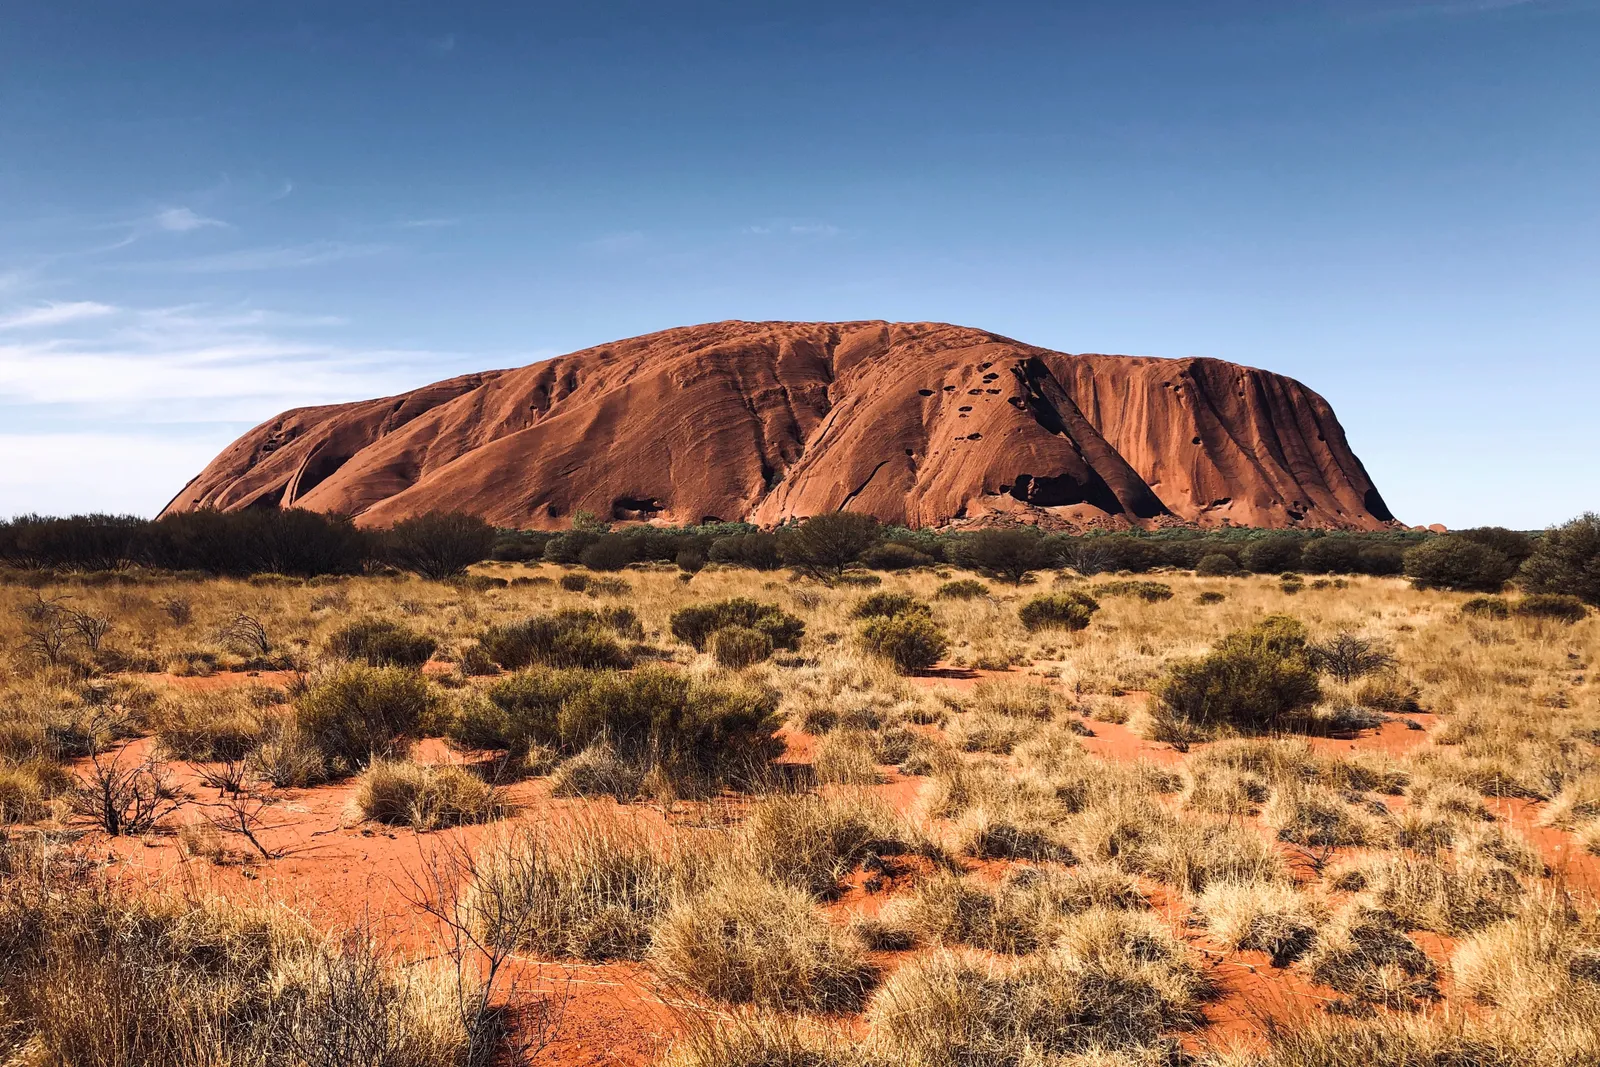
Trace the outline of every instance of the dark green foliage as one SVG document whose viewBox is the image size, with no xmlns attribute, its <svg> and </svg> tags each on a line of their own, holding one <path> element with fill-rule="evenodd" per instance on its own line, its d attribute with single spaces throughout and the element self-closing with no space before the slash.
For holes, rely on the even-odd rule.
<svg viewBox="0 0 1600 1067">
<path fill-rule="evenodd" d="M 698 651 L 705 651 L 711 634 L 731 625 L 759 630 L 768 635 L 774 647 L 795 650 L 804 632 L 804 621 L 773 604 L 765 604 L 746 598 L 732 598 L 727 600 L 687 606 L 673 613 L 670 620 L 670 628 L 675 637 L 691 645 Z"/>
<path fill-rule="evenodd" d="M 1098 611 L 1100 606 L 1097 600 L 1085 593 L 1075 591 L 1036 596 L 1018 609 L 1019 621 L 1030 631 L 1053 628 L 1077 631 L 1086 629 L 1094 612 Z"/>
<path fill-rule="evenodd" d="M 1403 574 L 1404 568 L 1404 550 L 1399 544 L 1368 544 L 1360 550 L 1359 559 L 1361 573 L 1377 576 L 1391 576 Z"/>
<path fill-rule="evenodd" d="M 963 537 L 959 543 L 957 557 L 960 564 L 1019 586 L 1032 571 L 1045 568 L 1053 563 L 1053 555 L 1037 528 L 1029 526 L 985 529 Z"/>
<path fill-rule="evenodd" d="M 1233 557 L 1220 553 L 1210 553 L 1199 558 L 1195 566 L 1196 575 L 1203 577 L 1220 577 L 1238 575 L 1242 569 L 1239 564 Z"/>
<path fill-rule="evenodd" d="M 709 559 L 713 562 L 745 567 L 762 571 L 776 570 L 784 564 L 778 550 L 778 540 L 773 534 L 758 532 L 719 537 L 711 543 Z"/>
<path fill-rule="evenodd" d="M 1510 617 L 1510 604 L 1505 598 L 1498 596 L 1482 596 L 1470 599 L 1463 604 L 1461 609 L 1464 614 L 1475 617 L 1496 620 L 1504 620 Z"/>
<path fill-rule="evenodd" d="M 691 546 L 681 550 L 674 559 L 675 564 L 680 570 L 689 574 L 696 574 L 707 565 L 708 560 L 705 554 L 697 547 Z"/>
<path fill-rule="evenodd" d="M 1300 565 L 1304 542 L 1303 538 L 1293 536 L 1269 535 L 1250 541 L 1241 552 L 1239 562 L 1243 568 L 1253 573 L 1264 574 L 1278 573 L 1297 569 Z"/>
<path fill-rule="evenodd" d="M 849 614 L 852 619 L 887 617 L 909 612 L 919 612 L 927 615 L 930 611 L 928 606 L 909 593 L 880 591 L 869 594 L 857 603 Z"/>
<path fill-rule="evenodd" d="M 568 573 L 562 575 L 558 581 L 559 588 L 569 592 L 583 592 L 587 590 L 591 582 L 590 576 L 583 573 Z"/>
<path fill-rule="evenodd" d="M 452 738 L 471 746 L 504 748 L 520 756 L 537 743 L 571 755 L 601 741 L 628 759 L 645 759 L 679 769 L 707 772 L 723 769 L 739 770 L 770 760 L 782 747 L 776 739 L 776 694 L 747 682 L 695 680 L 682 671 L 650 665 L 630 673 L 532 669 L 500 681 L 488 691 L 492 712 L 480 707 L 457 718 L 451 729 Z"/>
<path fill-rule="evenodd" d="M 740 669 L 751 666 L 766 659 L 773 652 L 773 643 L 770 635 L 762 631 L 741 626 L 729 626 L 715 631 L 711 636 L 709 643 L 711 653 L 716 662 L 721 666 L 733 669 Z"/>
<path fill-rule="evenodd" d="M 1460 534 L 1444 534 L 1421 543 L 1407 551 L 1404 558 L 1405 573 L 1418 588 L 1435 588 L 1465 591 L 1498 592 L 1516 569 L 1503 553 L 1481 542 Z"/>
<path fill-rule="evenodd" d="M 255 509 L 239 512 L 195 511 L 166 516 L 151 525 L 145 561 L 158 567 L 240 577 L 266 572 L 304 577 L 358 573 L 374 552 L 374 539 L 345 518 L 297 509 Z"/>
<path fill-rule="evenodd" d="M 860 632 L 863 647 L 870 653 L 888 659 L 901 673 L 912 673 L 930 668 L 943 656 L 948 647 L 948 640 L 940 628 L 926 612 L 912 611 L 889 616 L 876 616 L 863 623 Z"/>
<path fill-rule="evenodd" d="M 547 541 L 544 548 L 543 557 L 546 561 L 569 565 L 579 564 L 582 553 L 592 545 L 600 540 L 603 534 L 591 529 L 574 529 L 554 536 Z"/>
<path fill-rule="evenodd" d="M 1175 717 L 1200 726 L 1230 725 L 1252 731 L 1278 729 L 1295 715 L 1311 708 L 1322 697 L 1316 671 L 1307 660 L 1305 629 L 1296 620 L 1283 616 L 1270 616 L 1255 626 L 1226 636 L 1209 655 L 1175 664 L 1155 688 L 1155 696 L 1164 710 Z"/>
<path fill-rule="evenodd" d="M 858 561 L 861 565 L 873 570 L 892 571 L 899 571 L 922 566 L 932 566 L 936 560 L 911 546 L 895 542 L 881 542 L 862 553 Z"/>
<path fill-rule="evenodd" d="M 331 767 L 347 772 L 357 771 L 373 759 L 402 755 L 430 708 L 431 698 L 425 682 L 417 673 L 400 668 L 344 665 L 313 681 L 295 703 L 298 726 L 323 754 Z"/>
<path fill-rule="evenodd" d="M 1512 605 L 1511 611 L 1520 617 L 1550 619 L 1572 624 L 1579 622 L 1587 616 L 1588 610 L 1579 597 L 1563 594 L 1541 594 L 1528 595 Z"/>
<path fill-rule="evenodd" d="M 514 670 L 537 664 L 554 667 L 625 668 L 633 664 L 633 654 L 617 640 L 617 635 L 633 637 L 643 634 L 636 618 L 627 607 L 603 610 L 572 610 L 530 617 L 520 622 L 488 628 L 480 639 L 481 646 L 489 657 L 503 667 Z"/>
<path fill-rule="evenodd" d="M 988 587 L 981 582 L 973 579 L 959 579 L 941 584 L 935 592 L 935 596 L 942 599 L 951 599 L 966 600 L 987 596 L 989 592 Z"/>
<path fill-rule="evenodd" d="M 1527 534 L 1502 527 L 1478 527 L 1451 532 L 1453 536 L 1464 538 L 1485 546 L 1505 557 L 1513 567 L 1520 566 L 1535 550 L 1535 538 Z"/>
<path fill-rule="evenodd" d="M 1214 605 L 1224 602 L 1227 598 L 1226 594 L 1216 591 L 1207 590 L 1197 594 L 1194 599 L 1194 603 L 1201 605 Z"/>
<path fill-rule="evenodd" d="M 1171 587 L 1163 583 L 1140 580 L 1123 580 L 1105 583 L 1094 587 L 1096 593 L 1105 597 L 1132 597 L 1152 603 L 1171 599 L 1173 595 Z"/>
<path fill-rule="evenodd" d="M 397 623 L 378 619 L 361 619 L 347 625 L 334 633 L 329 639 L 328 650 L 331 654 L 347 660 L 363 662 L 370 666 L 391 666 L 419 668 L 427 662 L 437 647 L 434 638 L 416 633 Z"/>
<path fill-rule="evenodd" d="M 1600 606 L 1600 514 L 1590 512 L 1563 525 L 1546 531 L 1521 567 L 1519 580 L 1525 590 L 1531 593 L 1563 593 L 1576 596 L 1590 605 Z"/>
<path fill-rule="evenodd" d="M 609 572 L 621 570 L 638 559 L 639 539 L 615 533 L 607 533 L 579 552 L 579 561 L 584 566 L 596 571 Z"/>
<path fill-rule="evenodd" d="M 798 525 L 784 529 L 778 537 L 778 551 L 784 563 L 806 574 L 823 579 L 836 579 L 878 540 L 879 523 L 870 515 L 841 511 L 812 516 Z"/>
<path fill-rule="evenodd" d="M 514 562 L 530 562 L 542 559 L 545 546 L 554 535 L 543 531 L 499 530 L 497 534 L 495 543 L 490 555 L 492 560 Z"/>
<path fill-rule="evenodd" d="M 1307 539 L 1302 550 L 1299 569 L 1310 574 L 1344 574 L 1361 573 L 1363 569 L 1361 555 L 1364 545 L 1359 538 L 1335 534 Z"/>
<path fill-rule="evenodd" d="M 94 514 L 60 518 L 26 515 L 0 524 L 0 561 L 19 568 L 82 571 L 115 570 L 137 561 L 144 555 L 147 522 L 137 517 Z"/>
<path fill-rule="evenodd" d="M 431 579 L 449 578 L 463 573 L 469 565 L 488 559 L 494 548 L 497 536 L 494 528 L 480 517 L 457 512 L 440 512 L 436 511 L 400 521 L 380 536 L 382 557 L 392 565 Z"/>
</svg>

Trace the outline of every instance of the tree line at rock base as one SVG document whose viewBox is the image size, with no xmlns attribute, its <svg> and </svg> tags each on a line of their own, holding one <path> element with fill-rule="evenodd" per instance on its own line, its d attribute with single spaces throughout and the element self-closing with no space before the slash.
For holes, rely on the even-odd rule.
<svg viewBox="0 0 1600 1067">
<path fill-rule="evenodd" d="M 1527 591 L 1570 594 L 1600 604 L 1600 519 L 1591 513 L 1539 534 L 1488 527 L 1436 534 L 1413 531 L 1352 532 L 1178 529 L 1068 535 L 1023 525 L 945 532 L 882 525 L 869 516 L 842 511 L 767 530 L 745 523 L 716 523 L 685 527 L 613 526 L 580 512 L 567 531 L 498 530 L 476 516 L 439 512 L 413 517 L 384 530 L 360 529 L 348 518 L 295 509 L 263 509 L 238 512 L 196 511 L 151 520 L 114 515 L 22 516 L 0 523 L 0 564 L 23 571 L 104 572 L 140 567 L 238 578 L 267 573 L 301 577 L 365 573 L 389 567 L 437 579 L 458 576 L 471 564 L 487 560 L 557 563 L 614 572 L 639 563 L 671 564 L 690 574 L 712 564 L 772 571 L 787 567 L 823 580 L 837 580 L 851 570 L 890 571 L 941 565 L 961 566 L 1019 585 L 1034 571 L 1069 567 L 1083 574 L 1183 569 L 1214 577 L 1251 573 L 1404 575 L 1421 586 L 1493 593 L 1515 578 Z"/>
</svg>

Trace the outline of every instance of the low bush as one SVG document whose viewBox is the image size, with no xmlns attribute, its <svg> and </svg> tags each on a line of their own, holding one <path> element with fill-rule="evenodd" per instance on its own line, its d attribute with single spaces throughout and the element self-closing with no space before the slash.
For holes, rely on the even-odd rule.
<svg viewBox="0 0 1600 1067">
<path fill-rule="evenodd" d="M 347 665 L 330 670 L 313 679 L 296 702 L 296 724 L 323 755 L 330 770 L 345 773 L 358 771 L 376 758 L 395 758 L 404 755 L 433 702 L 426 684 L 416 673 L 399 668 Z"/>
<path fill-rule="evenodd" d="M 489 703 L 465 702 L 448 727 L 451 739 L 470 747 L 503 748 L 519 759 L 537 745 L 572 755 L 598 744 L 604 746 L 643 770 L 655 768 L 688 784 L 698 777 L 713 781 L 739 777 L 763 767 L 782 749 L 777 737 L 776 694 L 752 682 L 721 678 L 698 678 L 668 667 L 650 666 L 631 673 L 532 668 L 501 680 L 489 689 Z"/>
<path fill-rule="evenodd" d="M 1347 684 L 1357 678 L 1390 668 L 1396 663 L 1392 650 L 1380 641 L 1348 631 L 1341 631 L 1325 641 L 1307 643 L 1306 656 L 1312 666 Z"/>
<path fill-rule="evenodd" d="M 933 558 L 908 545 L 892 542 L 881 542 L 861 554 L 858 559 L 859 564 L 872 570 L 893 571 L 900 571 L 916 567 L 931 566 L 937 563 Z"/>
<path fill-rule="evenodd" d="M 1550 593 L 1533 593 L 1513 603 L 1511 611 L 1515 616 L 1526 618 L 1547 619 L 1570 624 L 1582 621 L 1589 612 L 1583 601 L 1573 595 Z"/>
<path fill-rule="evenodd" d="M 1461 607 L 1462 613 L 1471 617 L 1494 620 L 1504 620 L 1510 617 L 1511 610 L 1509 601 L 1500 596 L 1482 596 L 1469 599 Z"/>
<path fill-rule="evenodd" d="M 1418 589 L 1434 588 L 1465 591 L 1498 592 L 1515 571 L 1515 565 L 1501 552 L 1486 544 L 1459 534 L 1445 534 L 1427 540 L 1409 549 L 1404 556 L 1404 573 Z"/>
<path fill-rule="evenodd" d="M 438 644 L 433 638 L 413 632 L 401 624 L 382 619 L 363 619 L 348 624 L 330 636 L 327 647 L 330 654 L 346 660 L 361 662 L 373 667 L 390 666 L 420 668 L 430 659 Z"/>
<path fill-rule="evenodd" d="M 803 620 L 784 611 L 776 605 L 762 603 L 746 598 L 732 598 L 726 600 L 684 607 L 674 612 L 669 623 L 673 635 L 700 651 L 705 651 L 712 634 L 726 627 L 735 626 L 758 630 L 766 634 L 775 648 L 797 650 L 805 628 Z"/>
<path fill-rule="evenodd" d="M 1069 592 L 1035 596 L 1020 608 L 1017 615 L 1023 626 L 1030 631 L 1046 629 L 1062 629 L 1070 631 L 1080 631 L 1088 627 L 1092 615 L 1101 607 L 1096 599 L 1082 592 Z"/>
<path fill-rule="evenodd" d="M 850 618 L 855 619 L 885 618 L 908 613 L 931 614 L 930 609 L 925 603 L 908 593 L 885 591 L 880 591 L 869 594 L 857 603 L 850 612 Z"/>
<path fill-rule="evenodd" d="M 1534 593 L 1574 595 L 1588 604 L 1600 607 L 1600 514 L 1591 512 L 1545 532 L 1532 547 L 1532 552 L 1520 567 L 1519 581 L 1527 592 Z"/>
<path fill-rule="evenodd" d="M 862 624 L 860 630 L 861 644 L 866 651 L 891 663 L 898 672 L 909 674 L 929 669 L 942 658 L 950 645 L 943 630 L 928 614 L 913 612 L 885 617 L 872 618 Z"/>
<path fill-rule="evenodd" d="M 1255 731 L 1276 728 L 1315 705 L 1321 696 L 1317 673 L 1307 660 L 1304 628 L 1296 621 L 1283 616 L 1270 616 L 1254 627 L 1227 635 L 1208 656 L 1177 663 L 1157 684 L 1153 693 L 1160 710 L 1182 721 L 1201 727 L 1224 725 Z"/>
<path fill-rule="evenodd" d="M 770 635 L 760 630 L 741 626 L 728 626 L 715 631 L 711 636 L 709 643 L 711 654 L 719 666 L 734 669 L 740 669 L 751 666 L 768 658 L 774 649 Z"/>
<path fill-rule="evenodd" d="M 426 831 L 443 827 L 488 821 L 505 813 L 506 808 L 490 785 L 459 766 L 426 766 L 402 761 L 380 760 L 372 763 L 358 778 L 352 804 L 364 819 Z"/>
<path fill-rule="evenodd" d="M 989 589 L 984 583 L 975 579 L 958 579 L 951 581 L 945 582 L 937 588 L 934 595 L 941 599 L 969 600 L 989 595 Z"/>
<path fill-rule="evenodd" d="M 602 669 L 619 669 L 633 666 L 633 654 L 617 640 L 617 633 L 640 633 L 636 618 L 630 610 L 622 608 L 613 611 L 569 610 L 547 615 L 533 616 L 520 622 L 491 627 L 480 638 L 480 645 L 488 656 L 503 667 L 514 670 L 537 664 L 554 667 Z"/>
<path fill-rule="evenodd" d="M 1236 575 L 1242 573 L 1242 569 L 1237 561 L 1233 557 L 1220 553 L 1211 553 L 1200 557 L 1196 564 L 1195 571 L 1198 577 L 1224 577 Z"/>
<path fill-rule="evenodd" d="M 1218 591 L 1207 590 L 1197 594 L 1194 598 L 1194 604 L 1206 606 L 1213 605 L 1225 602 L 1227 598 L 1226 594 Z"/>
<path fill-rule="evenodd" d="M 1119 580 L 1094 586 L 1094 593 L 1104 597 L 1131 597 L 1153 603 L 1172 599 L 1173 592 L 1170 586 L 1159 582 L 1139 580 Z"/>
</svg>

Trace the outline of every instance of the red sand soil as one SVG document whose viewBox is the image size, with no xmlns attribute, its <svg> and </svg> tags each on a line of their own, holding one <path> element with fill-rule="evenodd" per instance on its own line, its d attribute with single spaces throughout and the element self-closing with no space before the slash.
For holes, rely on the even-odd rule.
<svg viewBox="0 0 1600 1067">
<path fill-rule="evenodd" d="M 518 369 L 465 375 L 386 399 L 289 410 L 233 442 L 171 501 L 167 513 L 207 508 L 294 507 L 351 515 L 374 527 L 433 510 L 464 510 L 506 527 L 561 528 L 581 509 L 611 519 L 694 524 L 710 518 L 772 523 L 846 508 L 917 527 L 1000 515 L 1064 528 L 1161 524 L 1378 529 L 1394 523 L 1326 400 L 1292 379 L 1222 361 L 1060 353 L 947 323 L 856 323 L 723 322 L 680 328 L 615 342 Z"/>
<path fill-rule="evenodd" d="M 425 956 L 439 953 L 438 927 L 412 903 L 417 893 L 413 878 L 436 850 L 472 845 L 505 830 L 507 822 L 423 834 L 354 821 L 347 810 L 354 787 L 348 782 L 286 792 L 285 804 L 266 813 L 263 840 L 271 847 L 291 850 L 282 860 L 218 865 L 185 857 L 174 834 L 161 832 L 141 839 L 92 840 L 92 853 L 106 857 L 122 877 L 167 891 L 216 893 L 239 903 L 272 902 L 288 905 L 328 930 L 362 926 L 399 951 Z M 650 1064 L 690 1017 L 719 1013 L 663 986 L 644 965 L 560 963 L 518 957 L 511 973 L 521 994 L 544 993 L 560 1010 L 560 1028 L 545 1061 L 565 1067 Z M 1264 953 L 1225 950 L 1190 923 L 1181 895 L 1147 879 L 1142 885 L 1152 905 L 1205 959 L 1218 994 L 1207 1006 L 1208 1026 L 1183 1039 L 1194 1050 L 1210 1042 L 1259 1044 L 1267 1018 L 1286 1021 L 1319 1009 L 1336 995 L 1314 985 L 1297 969 L 1276 969 Z M 1538 824 L 1540 804 L 1519 800 L 1491 801 L 1495 814 L 1537 846 L 1560 884 L 1600 899 L 1600 859 L 1578 850 L 1570 834 Z M 932 870 L 927 861 L 907 861 L 872 885 L 866 871 L 855 871 L 828 910 L 839 921 L 876 914 L 886 901 Z M 1086 750 L 1103 758 L 1182 764 L 1185 754 L 1139 737 L 1123 725 L 1089 721 L 1095 736 L 1081 739 Z M 615 802 L 557 800 L 548 796 L 547 782 L 514 782 L 506 796 L 520 808 L 509 825 L 525 819 L 559 824 Z M 1313 746 L 1330 754 L 1364 750 L 1400 753 L 1426 741 L 1428 733 L 1394 722 L 1350 739 L 1312 739 Z M 145 676 L 176 687 L 202 690 L 249 684 L 286 685 L 288 674 L 255 673 L 192 678 Z M 875 792 L 900 811 L 911 811 L 926 781 L 884 766 Z M 692 804 L 670 809 L 630 804 L 628 811 L 665 832 L 709 815 Z M 460 762 L 473 758 L 432 739 L 417 746 L 413 756 L 421 762 Z M 785 729 L 786 762 L 808 763 L 815 749 L 815 737 Z M 923 684 L 963 687 L 1006 672 L 974 671 L 923 678 Z M 1414 937 L 1447 976 L 1450 940 L 1420 933 Z M 191 767 L 175 765 L 179 783 L 201 803 L 216 798 Z M 979 877 L 1000 878 L 1008 864 L 967 860 L 963 865 Z M 1301 881 L 1321 877 L 1290 847 L 1283 851 Z M 877 953 L 873 960 L 890 972 L 913 953 Z M 128 744 L 128 758 L 138 758 L 154 745 L 148 738 Z M 859 1018 L 838 1021 L 849 1032 L 859 1032 L 863 1023 Z M 1123 696 L 1131 709 L 1143 705 L 1144 693 Z M 1431 716 L 1414 717 L 1431 727 Z"/>
</svg>

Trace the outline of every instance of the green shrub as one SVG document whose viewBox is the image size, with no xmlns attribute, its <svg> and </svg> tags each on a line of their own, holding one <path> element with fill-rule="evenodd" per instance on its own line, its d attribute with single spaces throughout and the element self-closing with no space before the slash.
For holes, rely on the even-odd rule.
<svg viewBox="0 0 1600 1067">
<path fill-rule="evenodd" d="M 1463 604 L 1461 609 L 1463 614 L 1474 617 L 1496 620 L 1504 620 L 1510 617 L 1510 604 L 1505 598 L 1498 596 L 1482 596 L 1470 599 Z"/>
<path fill-rule="evenodd" d="M 606 746 L 623 759 L 660 766 L 670 772 L 703 777 L 735 776 L 769 761 L 782 747 L 776 739 L 776 694 L 749 681 L 697 678 L 667 667 L 649 666 L 630 673 L 534 668 L 500 680 L 488 692 L 488 703 L 465 701 L 450 725 L 451 740 L 473 748 L 502 748 L 518 758 L 539 745 L 572 755 L 593 746 Z"/>
<path fill-rule="evenodd" d="M 535 745 L 553 745 L 559 737 L 558 717 L 563 703 L 588 683 L 590 675 L 582 670 L 534 667 L 499 679 L 481 699 L 466 698 L 457 705 L 447 730 L 450 739 L 463 747 L 474 749 L 505 749 L 514 760 L 522 760 Z"/>
<path fill-rule="evenodd" d="M 1101 607 L 1096 599 L 1082 592 L 1069 592 L 1035 596 L 1018 610 L 1019 618 L 1024 627 L 1030 631 L 1052 628 L 1079 631 L 1086 629 L 1092 616 Z"/>
<path fill-rule="evenodd" d="M 1042 569 L 1051 565 L 1055 557 L 1049 545 L 1035 527 L 985 529 L 962 538 L 958 546 L 958 558 L 966 566 L 1020 586 L 1031 571 Z"/>
<path fill-rule="evenodd" d="M 1173 595 L 1172 587 L 1160 582 L 1137 580 L 1123 580 L 1105 583 L 1095 587 L 1095 592 L 1104 597 L 1133 597 L 1152 603 L 1171 599 Z"/>
<path fill-rule="evenodd" d="M 582 667 L 595 669 L 626 668 L 633 664 L 633 654 L 613 637 L 613 631 L 628 634 L 643 633 L 630 609 L 621 608 L 603 612 L 581 609 L 531 617 L 521 622 L 492 627 L 481 636 L 480 645 L 488 656 L 503 667 L 514 670 L 536 664 L 558 667 Z"/>
<path fill-rule="evenodd" d="M 882 542 L 863 552 L 858 559 L 859 564 L 872 570 L 899 571 L 922 566 L 932 566 L 936 561 L 931 557 L 909 546 L 895 542 Z"/>
<path fill-rule="evenodd" d="M 1224 602 L 1227 598 L 1226 594 L 1216 591 L 1207 590 L 1197 594 L 1194 598 L 1194 603 L 1201 605 L 1214 605 Z"/>
<path fill-rule="evenodd" d="M 959 579 L 941 584 L 935 592 L 935 596 L 942 599 L 950 599 L 967 600 L 987 596 L 989 592 L 988 588 L 983 582 L 973 579 Z"/>
<path fill-rule="evenodd" d="M 582 565 L 594 571 L 609 572 L 620 571 L 638 558 L 638 539 L 609 532 L 581 551 L 578 558 Z"/>
<path fill-rule="evenodd" d="M 1465 591 L 1498 592 L 1515 571 L 1515 565 L 1501 552 L 1481 542 L 1462 535 L 1444 534 L 1420 543 L 1406 552 L 1404 559 L 1405 573 L 1417 588 L 1433 588 Z"/>
<path fill-rule="evenodd" d="M 1548 593 L 1538 593 L 1529 595 L 1514 603 L 1511 609 L 1514 614 L 1520 617 L 1550 619 L 1574 625 L 1587 616 L 1588 610 L 1581 599 L 1572 595 Z"/>
<path fill-rule="evenodd" d="M 729 626 L 715 631 L 710 638 L 709 647 L 715 661 L 721 666 L 733 669 L 742 669 L 765 660 L 774 651 L 771 637 L 763 631 L 741 626 Z"/>
<path fill-rule="evenodd" d="M 296 702 L 296 718 L 299 728 L 322 753 L 332 769 L 353 772 L 367 765 L 373 758 L 391 758 L 403 755 L 432 702 L 425 681 L 415 673 L 401 668 L 345 665 L 314 679 Z"/>
<path fill-rule="evenodd" d="M 776 547 L 783 562 L 809 575 L 826 580 L 840 578 L 847 568 L 876 543 L 879 533 L 879 523 L 873 516 L 839 510 L 812 516 L 797 526 L 786 528 L 777 535 Z"/>
<path fill-rule="evenodd" d="M 403 520 L 380 535 L 380 550 L 385 560 L 395 566 L 432 579 L 443 579 L 461 574 L 472 564 L 490 558 L 497 536 L 493 527 L 479 517 L 460 513 L 432 512 Z"/>
<path fill-rule="evenodd" d="M 1563 525 L 1549 530 L 1535 543 L 1531 554 L 1521 566 L 1519 579 L 1528 593 L 1563 593 L 1576 596 L 1590 605 L 1600 606 L 1600 514 L 1590 512 Z"/>
<path fill-rule="evenodd" d="M 804 631 L 804 621 L 773 604 L 765 604 L 746 598 L 732 598 L 727 600 L 687 606 L 673 613 L 670 619 L 670 628 L 675 637 L 691 645 L 698 651 L 704 651 L 712 634 L 725 627 L 736 626 L 759 630 L 767 635 L 775 648 L 797 650 Z"/>
<path fill-rule="evenodd" d="M 1172 716 L 1198 726 L 1230 725 L 1249 730 L 1263 730 L 1278 727 L 1291 717 L 1312 707 L 1322 697 L 1317 672 L 1307 660 L 1305 630 L 1297 621 L 1283 616 L 1270 616 L 1252 628 L 1227 635 L 1209 655 L 1175 664 L 1154 688 L 1159 708 Z"/>
<path fill-rule="evenodd" d="M 1198 560 L 1195 567 L 1196 575 L 1203 577 L 1219 577 L 1232 576 L 1241 573 L 1242 569 L 1237 561 L 1230 556 L 1220 553 L 1209 553 Z"/>
<path fill-rule="evenodd" d="M 588 574 L 573 572 L 562 574 L 558 581 L 558 585 L 562 590 L 570 592 L 585 592 L 589 587 L 591 579 Z"/>
<path fill-rule="evenodd" d="M 1239 561 L 1244 569 L 1256 574 L 1269 574 L 1299 567 L 1305 538 L 1291 535 L 1268 535 L 1249 542 L 1241 552 Z"/>
<path fill-rule="evenodd" d="M 870 594 L 857 603 L 850 613 L 851 619 L 881 618 L 907 613 L 916 613 L 929 614 L 930 610 L 927 605 L 908 593 L 879 591 Z"/>
<path fill-rule="evenodd" d="M 948 641 L 942 629 L 926 613 L 910 612 L 886 617 L 873 617 L 861 625 L 860 635 L 863 647 L 872 654 L 887 659 L 903 674 L 929 669 L 943 656 L 948 647 Z"/>
<path fill-rule="evenodd" d="M 419 668 L 425 664 L 435 651 L 437 643 L 430 637 L 416 633 L 397 623 L 378 619 L 363 619 L 352 622 L 334 633 L 328 641 L 328 652 L 345 660 L 363 662 L 370 666 L 391 666 Z"/>
</svg>

